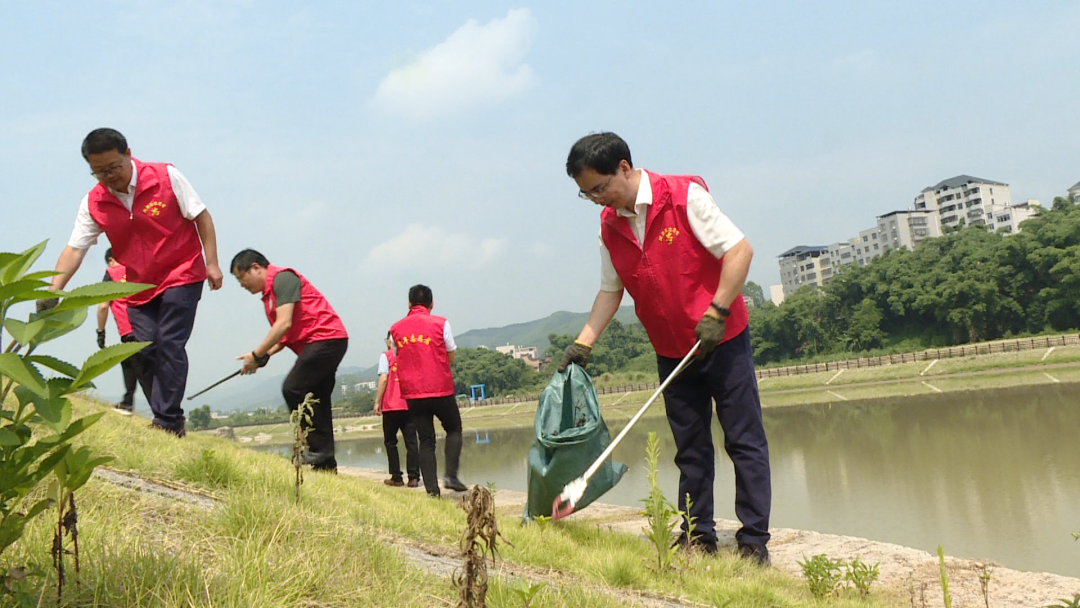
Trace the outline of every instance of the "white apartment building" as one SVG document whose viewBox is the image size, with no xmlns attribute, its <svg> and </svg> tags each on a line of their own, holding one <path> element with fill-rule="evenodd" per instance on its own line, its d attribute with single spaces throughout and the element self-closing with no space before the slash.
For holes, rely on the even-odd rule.
<svg viewBox="0 0 1080 608">
<path fill-rule="evenodd" d="M 941 236 L 941 228 L 938 220 L 933 212 L 918 210 L 908 210 L 891 212 L 877 217 L 877 225 L 883 253 L 889 250 L 894 250 L 904 247 L 913 251 L 923 239 Z"/>
<path fill-rule="evenodd" d="M 914 200 L 914 210 L 923 210 L 937 213 L 941 227 L 955 228 L 961 225 L 987 224 L 987 217 L 990 213 L 1011 205 L 1011 195 L 1007 184 L 965 175 L 961 175 L 943 181 L 934 186 L 924 189 Z"/>
<path fill-rule="evenodd" d="M 1069 188 L 1068 193 L 1072 196 L 1074 201 L 1080 202 L 1080 182 L 1076 183 L 1076 184 Z"/>
<path fill-rule="evenodd" d="M 828 253 L 828 248 L 821 246 L 799 246 L 791 249 L 779 256 L 783 294 L 786 295 L 805 285 L 820 286 L 828 283 L 832 276 L 832 266 Z"/>
<path fill-rule="evenodd" d="M 831 244 L 827 247 L 827 252 L 834 274 L 838 273 L 843 266 L 849 265 L 855 262 L 855 253 L 857 238 L 846 240 Z"/>
<path fill-rule="evenodd" d="M 987 224 L 990 231 L 1004 230 L 1004 232 L 1012 234 L 1019 232 L 1019 224 L 1024 221 L 1038 214 L 1042 208 L 1038 199 L 1029 199 L 1024 202 L 1009 206 L 993 211 L 989 217 Z"/>
<path fill-rule="evenodd" d="M 777 284 L 775 285 L 770 285 L 769 290 L 770 296 L 769 298 L 774 305 L 779 306 L 783 303 L 785 296 L 782 284 Z"/>
</svg>

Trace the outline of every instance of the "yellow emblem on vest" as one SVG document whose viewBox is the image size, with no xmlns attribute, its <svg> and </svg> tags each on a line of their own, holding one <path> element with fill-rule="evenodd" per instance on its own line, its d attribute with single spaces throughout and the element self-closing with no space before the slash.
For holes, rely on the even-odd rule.
<svg viewBox="0 0 1080 608">
<path fill-rule="evenodd" d="M 161 201 L 152 201 L 145 206 L 143 210 L 143 214 L 147 214 L 153 217 L 158 217 L 161 213 L 161 211 L 165 208 L 166 204 Z"/>
<path fill-rule="evenodd" d="M 660 235 L 658 241 L 665 242 L 669 245 L 673 243 L 674 238 L 678 236 L 680 232 L 677 228 L 673 227 L 668 227 L 663 230 Z"/>
</svg>

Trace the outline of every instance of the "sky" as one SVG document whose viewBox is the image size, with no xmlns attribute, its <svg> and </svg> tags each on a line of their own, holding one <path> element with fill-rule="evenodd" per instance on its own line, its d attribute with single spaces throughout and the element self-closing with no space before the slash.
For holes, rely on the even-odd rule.
<svg viewBox="0 0 1080 608">
<path fill-rule="evenodd" d="M 50 240 L 39 269 L 52 268 L 72 229 L 79 201 L 95 183 L 78 149 L 88 131 L 105 125 L 124 132 L 137 159 L 174 163 L 188 178 L 214 217 L 223 268 L 241 248 L 254 247 L 275 264 L 295 268 L 324 293 L 351 333 L 344 366 L 375 365 L 388 327 L 407 312 L 407 288 L 421 282 L 433 288 L 436 313 L 449 318 L 455 333 L 539 319 L 559 310 L 588 311 L 599 285 L 598 207 L 579 198 L 563 167 L 571 144 L 589 132 L 614 131 L 628 141 L 636 167 L 705 177 L 721 209 L 742 229 L 755 252 L 749 278 L 765 288 L 780 281 L 776 256 L 795 245 L 824 245 L 854 236 L 888 211 L 907 209 L 921 189 L 961 173 L 1010 184 L 1013 199 L 1051 201 L 1080 179 L 1080 44 L 1080 3 L 1075 0 L 950 2 L 688 2 L 669 5 L 641 2 L 333 2 L 104 0 L 92 3 L 0 2 L 0 212 L 4 252 Z M 269 329 L 259 301 L 227 275 L 221 291 L 204 291 L 190 345 L 189 393 L 236 370 L 235 356 L 254 348 Z M 93 318 L 76 333 L 48 347 L 51 354 L 79 363 L 95 350 Z M 70 286 L 101 280 L 105 238 L 89 254 Z M 284 374 L 292 364 L 292 354 L 282 354 L 261 375 Z M 102 394 L 120 391 L 119 372 L 99 381 Z"/>
</svg>

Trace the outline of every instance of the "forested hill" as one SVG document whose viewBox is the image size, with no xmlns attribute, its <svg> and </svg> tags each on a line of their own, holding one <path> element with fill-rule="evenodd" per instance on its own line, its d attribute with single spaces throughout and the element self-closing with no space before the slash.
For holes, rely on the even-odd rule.
<svg viewBox="0 0 1080 608">
<path fill-rule="evenodd" d="M 493 349 L 498 346 L 509 344 L 521 347 L 537 347 L 542 354 L 549 344 L 548 334 L 577 336 L 588 317 L 588 312 L 576 313 L 560 311 L 542 319 L 495 328 L 470 330 L 454 336 L 458 347 L 472 348 L 483 346 Z M 614 318 L 627 325 L 639 323 L 631 306 L 622 306 Z"/>
</svg>

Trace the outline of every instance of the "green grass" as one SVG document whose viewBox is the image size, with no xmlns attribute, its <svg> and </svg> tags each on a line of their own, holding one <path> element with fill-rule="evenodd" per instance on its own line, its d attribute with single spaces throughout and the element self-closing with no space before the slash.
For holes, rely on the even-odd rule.
<svg viewBox="0 0 1080 608">
<path fill-rule="evenodd" d="M 93 606 L 235 607 L 350 606 L 453 606 L 457 595 L 449 580 L 427 572 L 403 558 L 395 543 L 419 544 L 444 555 L 455 552 L 466 514 L 449 500 L 432 500 L 418 492 L 406 492 L 356 478 L 308 473 L 299 504 L 293 504 L 292 470 L 287 460 L 205 435 L 191 435 L 183 441 L 150 429 L 139 419 L 108 415 L 80 439 L 117 459 L 112 466 L 148 478 L 192 487 L 217 498 L 221 505 L 210 510 L 93 480 L 78 493 L 82 585 L 67 584 L 64 605 Z M 621 606 L 629 602 L 623 594 L 645 593 L 684 598 L 702 605 L 815 607 L 802 582 L 775 569 L 759 569 L 726 554 L 715 558 L 692 557 L 667 574 L 649 570 L 650 548 L 639 536 L 611 532 L 595 522 L 566 522 L 546 527 L 519 525 L 518 509 L 500 511 L 500 529 L 512 545 L 501 546 L 499 562 L 526 576 L 553 581 L 534 598 L 533 606 Z M 51 523 L 40 517 L 0 565 L 3 569 L 32 562 L 47 570 Z M 513 591 L 520 582 L 495 575 L 489 598 L 491 607 L 522 605 Z M 867 600 L 840 600 L 830 605 L 865 608 L 902 605 L 896 598 L 883 595 Z M 50 577 L 41 606 L 56 606 L 54 582 Z M 82 415 L 99 406 L 77 405 Z"/>
</svg>

